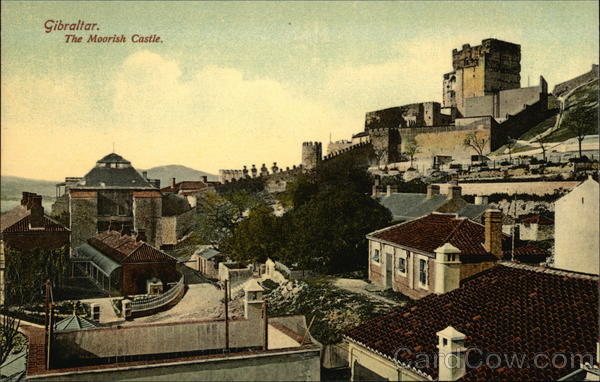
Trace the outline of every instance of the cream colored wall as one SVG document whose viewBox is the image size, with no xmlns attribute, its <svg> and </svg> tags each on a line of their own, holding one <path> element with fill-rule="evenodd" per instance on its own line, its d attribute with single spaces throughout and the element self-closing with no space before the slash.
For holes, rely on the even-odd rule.
<svg viewBox="0 0 600 382">
<path fill-rule="evenodd" d="M 556 201 L 555 206 L 555 248 L 554 267 L 562 269 L 580 272 L 599 274 L 599 268 L 599 184 L 593 180 L 588 179 L 578 187 L 562 198 Z"/>
<path fill-rule="evenodd" d="M 420 381 L 424 379 L 422 376 L 417 375 L 412 372 L 395 365 L 392 361 L 382 357 L 354 343 L 349 343 L 349 365 L 351 369 L 351 380 L 354 380 L 354 362 L 357 361 L 360 365 L 389 380 L 390 381 Z"/>
</svg>

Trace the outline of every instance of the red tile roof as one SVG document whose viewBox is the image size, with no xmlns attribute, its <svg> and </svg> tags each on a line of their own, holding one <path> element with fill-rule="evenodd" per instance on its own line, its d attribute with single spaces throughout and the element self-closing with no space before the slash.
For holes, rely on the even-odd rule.
<svg viewBox="0 0 600 382">
<path fill-rule="evenodd" d="M 69 230 L 61 224 L 46 216 L 43 217 L 43 230 L 35 229 L 34 230 L 30 229 L 30 218 L 31 210 L 27 210 L 27 208 L 21 205 L 20 205 L 0 216 L 0 232 L 7 233 L 39 232 L 68 232 Z"/>
<path fill-rule="evenodd" d="M 176 259 L 165 253 L 153 247 L 142 241 L 138 241 L 133 237 L 114 231 L 107 231 L 98 234 L 88 240 L 88 243 L 115 261 L 120 264 L 155 262 L 176 262 Z"/>
<path fill-rule="evenodd" d="M 492 255 L 483 247 L 485 230 L 483 225 L 463 217 L 458 217 L 453 214 L 444 214 L 434 213 L 420 218 L 393 226 L 371 233 L 368 237 L 385 241 L 405 247 L 432 254 L 439 247 L 448 242 L 460 250 L 463 255 L 467 255 L 466 259 L 478 257 L 488 257 Z M 549 256 L 548 252 L 532 244 L 528 244 L 528 254 L 535 252 L 536 255 Z M 503 249 L 509 253 L 512 245 L 511 236 L 503 234 Z M 515 254 L 519 255 L 518 249 L 527 244 L 519 240 L 515 240 Z"/>
<path fill-rule="evenodd" d="M 508 367 L 504 358 L 499 367 L 494 369 L 473 361 L 473 369 L 468 366 L 464 381 L 511 380 L 555 380 L 575 370 L 579 366 L 560 368 L 555 367 L 533 368 L 533 357 L 540 352 L 551 358 L 553 353 L 564 352 L 571 354 L 595 354 L 596 344 L 598 340 L 598 277 L 507 263 L 493 267 L 464 282 L 460 288 L 441 295 L 431 295 L 408 304 L 389 313 L 366 322 L 343 334 L 347 339 L 371 350 L 393 361 L 396 353 L 400 348 L 410 349 L 398 353 L 398 361 L 406 367 L 416 367 L 417 353 L 422 352 L 432 356 L 438 353 L 437 347 L 438 339 L 436 333 L 450 326 L 466 335 L 465 347 L 476 348 L 486 353 L 493 353 L 525 356 L 530 367 Z M 437 379 L 438 370 L 432 363 L 416 370 Z"/>
<path fill-rule="evenodd" d="M 544 215 L 538 215 L 535 215 L 519 219 L 519 223 L 528 224 L 550 225 L 554 225 L 554 220 Z"/>
</svg>

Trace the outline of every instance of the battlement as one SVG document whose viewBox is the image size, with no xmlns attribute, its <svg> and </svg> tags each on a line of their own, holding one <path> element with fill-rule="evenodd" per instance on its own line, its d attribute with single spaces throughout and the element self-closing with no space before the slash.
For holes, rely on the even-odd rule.
<svg viewBox="0 0 600 382">
<path fill-rule="evenodd" d="M 302 164 L 304 168 L 309 170 L 315 168 L 318 162 L 322 161 L 322 142 L 303 142 L 302 147 Z"/>
<path fill-rule="evenodd" d="M 453 66 L 454 70 L 480 65 L 480 60 L 486 60 L 488 64 L 495 61 L 500 65 L 504 66 L 509 65 L 516 69 L 515 63 L 518 64 L 518 69 L 520 72 L 520 65 L 521 49 L 520 45 L 496 39 L 484 39 L 480 45 L 471 47 L 470 44 L 464 44 L 461 50 L 455 49 L 452 52 Z"/>
</svg>

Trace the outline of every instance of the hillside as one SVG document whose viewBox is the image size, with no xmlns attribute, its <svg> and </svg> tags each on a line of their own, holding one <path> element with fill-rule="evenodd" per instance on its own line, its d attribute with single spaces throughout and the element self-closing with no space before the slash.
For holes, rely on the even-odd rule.
<svg viewBox="0 0 600 382">
<path fill-rule="evenodd" d="M 175 177 L 177 181 L 190 180 L 201 180 L 201 176 L 207 176 L 209 180 L 217 181 L 219 176 L 202 171 L 197 170 L 181 165 L 168 165 L 164 166 L 159 166 L 144 170 L 140 169 L 139 172 L 148 171 L 148 177 L 152 179 L 160 179 L 161 183 L 161 188 L 169 184 L 171 178 Z"/>
<path fill-rule="evenodd" d="M 548 142 L 562 142 L 577 135 L 568 128 L 576 119 L 587 119 L 587 124 L 589 124 L 589 131 L 597 131 L 598 99 L 598 92 L 599 88 L 597 80 L 581 86 L 573 91 L 564 101 L 564 107 L 559 115 L 550 117 L 546 120 L 535 126 L 521 136 L 518 140 L 530 141 L 537 137 L 537 135 L 546 132 Z M 560 118 L 560 123 L 554 130 L 556 118 Z"/>
<path fill-rule="evenodd" d="M 20 200 L 23 191 L 33 192 L 41 195 L 45 197 L 49 197 L 54 198 L 56 193 L 56 188 L 55 186 L 58 181 L 52 181 L 38 180 L 13 176 L 2 176 L 0 180 L 0 192 L 2 200 Z"/>
</svg>

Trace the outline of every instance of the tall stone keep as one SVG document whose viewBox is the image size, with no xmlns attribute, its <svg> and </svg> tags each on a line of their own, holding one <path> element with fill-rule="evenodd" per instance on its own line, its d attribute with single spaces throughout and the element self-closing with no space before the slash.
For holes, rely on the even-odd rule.
<svg viewBox="0 0 600 382">
<path fill-rule="evenodd" d="M 454 49 L 452 53 L 453 71 L 444 75 L 443 84 L 443 108 L 456 108 L 460 116 L 464 115 L 464 99 L 495 94 L 503 90 L 520 88 L 520 67 L 521 50 L 520 45 L 494 39 L 484 39 L 481 45 L 472 47 L 468 44 L 464 44 L 461 50 Z"/>
<path fill-rule="evenodd" d="M 322 159 L 322 142 L 304 142 L 302 145 L 302 162 L 303 168 L 309 170 L 315 168 Z"/>
</svg>

